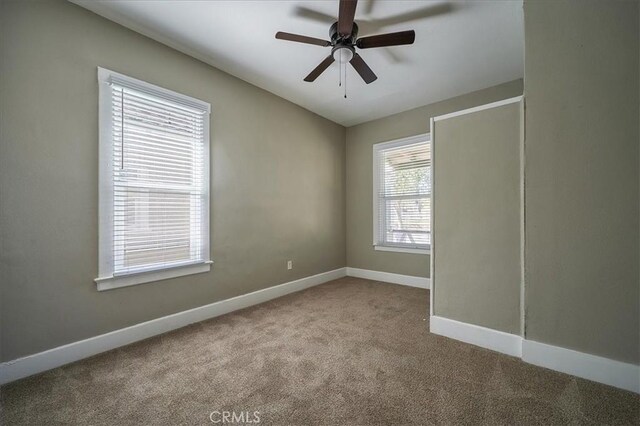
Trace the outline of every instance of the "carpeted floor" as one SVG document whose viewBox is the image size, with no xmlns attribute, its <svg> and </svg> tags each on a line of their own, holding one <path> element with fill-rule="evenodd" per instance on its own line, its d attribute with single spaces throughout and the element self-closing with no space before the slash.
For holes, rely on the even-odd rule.
<svg viewBox="0 0 640 426">
<path fill-rule="evenodd" d="M 169 424 L 212 424 L 210 417 L 222 424 L 223 411 L 232 411 L 255 422 L 254 411 L 262 424 L 289 425 L 522 424 L 640 424 L 640 396 L 527 364 L 513 358 L 428 333 L 428 291 L 419 289 L 352 278 L 344 278 L 253 307 L 197 324 L 4 386 L 0 391 L 5 425 L 80 424 L 84 425 Z"/>
</svg>

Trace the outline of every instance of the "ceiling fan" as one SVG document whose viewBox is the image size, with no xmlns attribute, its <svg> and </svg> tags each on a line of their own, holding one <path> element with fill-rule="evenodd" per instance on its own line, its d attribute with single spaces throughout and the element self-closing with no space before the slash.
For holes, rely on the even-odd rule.
<svg viewBox="0 0 640 426">
<path fill-rule="evenodd" d="M 331 47 L 331 54 L 325 58 L 322 62 L 305 77 L 303 81 L 312 82 L 320 75 L 334 62 L 338 60 L 340 64 L 350 63 L 356 71 L 368 85 L 377 79 L 376 75 L 357 52 L 356 48 L 363 49 L 413 44 L 416 32 L 412 30 L 358 38 L 358 25 L 354 22 L 357 0 L 340 0 L 339 7 L 338 21 L 333 23 L 329 29 L 330 41 L 286 32 L 276 32 L 275 38 L 279 39 L 327 47 Z"/>
</svg>

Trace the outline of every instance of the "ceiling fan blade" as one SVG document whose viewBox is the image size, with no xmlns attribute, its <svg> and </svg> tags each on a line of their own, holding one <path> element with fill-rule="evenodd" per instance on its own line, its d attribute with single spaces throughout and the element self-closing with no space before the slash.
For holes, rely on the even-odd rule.
<svg viewBox="0 0 640 426">
<path fill-rule="evenodd" d="M 384 34 L 365 37 L 358 39 L 356 43 L 357 47 L 362 49 L 392 46 L 413 44 L 415 40 L 415 31 L 411 30 L 407 31 Z"/>
<path fill-rule="evenodd" d="M 346 37 L 351 35 L 354 21 L 355 17 L 355 13 L 357 4 L 357 0 L 340 0 L 339 8 L 338 29 L 339 34 Z"/>
<path fill-rule="evenodd" d="M 335 60 L 332 55 L 330 55 L 326 58 L 313 70 L 311 72 L 308 76 L 304 78 L 304 81 L 311 82 L 315 81 L 315 79 L 327 69 Z"/>
<path fill-rule="evenodd" d="M 329 25 L 333 24 L 337 20 L 334 16 L 321 12 L 302 6 L 297 6 L 294 10 L 294 14 L 299 17 L 312 20 L 323 23 Z"/>
<path fill-rule="evenodd" d="M 325 47 L 332 44 L 328 41 L 311 37 L 295 34 L 283 32 L 277 32 L 275 36 L 276 39 L 286 40 L 296 42 L 317 45 Z"/>
<path fill-rule="evenodd" d="M 365 62 L 359 54 L 355 53 L 353 57 L 350 62 L 353 67 L 367 84 L 369 84 L 377 79 L 377 77 Z"/>
</svg>

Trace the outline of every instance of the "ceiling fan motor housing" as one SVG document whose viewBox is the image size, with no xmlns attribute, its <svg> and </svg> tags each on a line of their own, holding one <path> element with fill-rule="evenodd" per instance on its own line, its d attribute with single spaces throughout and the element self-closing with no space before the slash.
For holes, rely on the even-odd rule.
<svg viewBox="0 0 640 426">
<path fill-rule="evenodd" d="M 338 22 L 335 22 L 330 28 L 329 33 L 331 41 L 332 46 L 336 46 L 341 45 L 351 46 L 355 45 L 356 40 L 358 32 L 358 26 L 354 21 L 351 34 L 349 36 L 345 37 L 339 34 L 337 29 L 338 27 Z"/>
</svg>

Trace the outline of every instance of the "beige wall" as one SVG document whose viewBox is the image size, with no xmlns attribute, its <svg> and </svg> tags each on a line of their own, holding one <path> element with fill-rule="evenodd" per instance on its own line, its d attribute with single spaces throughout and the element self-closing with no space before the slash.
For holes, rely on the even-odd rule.
<svg viewBox="0 0 640 426">
<path fill-rule="evenodd" d="M 526 338 L 533 340 L 636 364 L 640 362 L 639 206 L 638 189 L 639 121 L 639 44 L 638 1 L 617 1 L 556 0 L 552 1 L 525 1 L 525 11 L 526 181 L 526 251 L 525 274 Z"/>
<path fill-rule="evenodd" d="M 522 79 L 397 114 L 348 128 L 347 133 L 347 169 L 346 174 L 347 188 L 347 265 L 352 267 L 423 277 L 429 277 L 429 255 L 375 251 L 372 244 L 373 238 L 372 173 L 372 146 L 377 143 L 429 132 L 429 121 L 431 117 L 520 95 L 522 94 Z"/>
<path fill-rule="evenodd" d="M 520 300 L 522 284 L 521 241 L 521 102 L 436 121 L 434 125 L 434 218 L 433 229 L 435 242 L 433 280 L 433 313 L 439 316 L 519 335 L 521 330 Z"/>
<path fill-rule="evenodd" d="M 516 81 L 345 129 L 280 98 L 62 0 L 2 2 L 0 34 L 0 359 L 5 361 L 148 320 L 306 276 L 345 266 L 428 277 L 429 256 L 374 251 L 372 245 L 372 144 L 429 131 L 429 117 L 522 94 L 522 81 Z M 639 15 L 637 2 L 560 1 L 525 1 L 526 69 L 526 296 L 526 338 L 629 362 L 640 362 L 639 173 Z M 100 65 L 212 103 L 211 218 L 213 270 L 209 273 L 98 293 L 92 280 L 97 276 L 98 160 L 96 67 Z M 288 258 L 294 260 L 294 271 L 285 270 Z"/>
<path fill-rule="evenodd" d="M 293 104 L 67 2 L 65 0 L 2 2 L 0 29 L 0 115 L 0 207 L 2 360 L 9 360 L 127 326 L 310 275 L 345 266 L 345 129 Z M 98 293 L 93 280 L 97 274 L 98 246 L 98 102 L 97 66 L 105 67 L 212 103 L 211 144 L 211 219 L 213 270 L 208 273 Z M 294 270 L 285 270 L 288 258 L 294 261 Z"/>
</svg>

